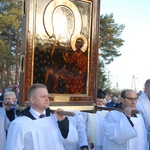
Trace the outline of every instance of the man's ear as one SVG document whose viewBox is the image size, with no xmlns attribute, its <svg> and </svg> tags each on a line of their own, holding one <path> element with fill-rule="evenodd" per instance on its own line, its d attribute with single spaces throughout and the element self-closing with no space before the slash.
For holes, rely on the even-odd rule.
<svg viewBox="0 0 150 150">
<path fill-rule="evenodd" d="M 34 104 L 34 97 L 31 96 L 30 99 L 30 103 L 33 104 Z"/>
</svg>

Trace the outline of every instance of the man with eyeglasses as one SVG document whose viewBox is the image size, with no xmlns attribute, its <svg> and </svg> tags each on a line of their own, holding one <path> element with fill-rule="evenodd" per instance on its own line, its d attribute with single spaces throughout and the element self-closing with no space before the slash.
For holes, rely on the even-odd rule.
<svg viewBox="0 0 150 150">
<path fill-rule="evenodd" d="M 128 90 L 124 90 L 121 92 L 120 103 L 121 104 L 116 106 L 123 110 L 122 111 L 114 110 L 111 111 L 105 116 L 103 124 L 105 138 L 104 136 L 104 143 L 103 148 L 108 150 L 112 150 L 112 148 L 115 150 L 147 150 L 149 149 L 147 140 L 147 136 L 145 127 L 143 119 L 140 113 L 135 115 L 132 114 L 132 110 L 135 110 L 136 105 L 137 101 L 137 95 L 133 90 L 127 89 Z"/>
<path fill-rule="evenodd" d="M 137 107 L 136 105 L 137 109 L 138 109 L 140 110 L 144 120 L 147 132 L 147 137 L 149 145 L 149 150 L 150 148 L 150 79 L 149 79 L 145 82 L 144 89 L 144 90 L 138 98 Z"/>
</svg>

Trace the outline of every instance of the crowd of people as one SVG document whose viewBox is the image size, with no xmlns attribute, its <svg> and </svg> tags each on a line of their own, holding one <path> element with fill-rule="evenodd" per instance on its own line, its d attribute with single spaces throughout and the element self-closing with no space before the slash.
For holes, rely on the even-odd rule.
<svg viewBox="0 0 150 150">
<path fill-rule="evenodd" d="M 135 150 L 150 150 L 150 119 L 149 115 L 150 105 L 150 78 L 145 83 L 144 90 L 140 94 L 130 89 L 126 89 L 122 91 L 118 101 L 114 98 L 112 100 L 112 93 L 107 90 L 98 89 L 97 94 L 97 102 L 96 106 L 100 108 L 106 108 L 108 109 L 98 110 L 94 113 L 76 111 L 72 110 L 75 114 L 75 116 L 68 116 L 58 113 L 63 110 L 59 108 L 53 112 L 50 108 L 50 102 L 48 96 L 48 92 L 47 88 L 44 84 L 36 83 L 30 86 L 28 90 L 27 97 L 29 102 L 29 106 L 22 110 L 19 110 L 14 107 L 17 102 L 16 94 L 14 92 L 6 91 L 1 101 L 0 110 L 0 150 L 46 150 L 50 149 L 55 150 Z"/>
</svg>

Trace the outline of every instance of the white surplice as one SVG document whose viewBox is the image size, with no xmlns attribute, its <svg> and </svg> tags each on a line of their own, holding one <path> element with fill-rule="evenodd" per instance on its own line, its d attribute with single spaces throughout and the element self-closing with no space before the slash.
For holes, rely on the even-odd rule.
<svg viewBox="0 0 150 150">
<path fill-rule="evenodd" d="M 5 149 L 6 139 L 6 132 L 9 126 L 10 121 L 9 120 L 6 115 L 6 112 L 4 107 L 0 107 L 0 150 L 4 150 Z"/>
<path fill-rule="evenodd" d="M 108 112 L 109 111 L 103 110 L 101 111 L 97 111 L 96 116 L 96 150 L 104 150 L 103 147 L 104 134 L 103 129 L 103 120 L 106 115 Z"/>
<path fill-rule="evenodd" d="M 149 144 L 149 148 L 150 146 L 150 101 L 145 93 L 144 91 L 138 98 L 136 109 L 137 107 L 138 111 L 139 109 L 143 117 L 145 124 L 147 132 L 147 136 Z"/>
<path fill-rule="evenodd" d="M 104 144 L 103 146 L 104 150 L 112 150 L 112 148 L 115 150 L 148 150 L 148 147 L 147 138 L 145 126 L 142 117 L 139 115 L 141 114 L 137 115 L 137 118 L 133 117 L 130 118 L 134 125 L 133 128 L 131 125 L 129 121 L 125 115 L 121 112 L 117 111 L 114 110 L 109 112 L 104 119 L 103 123 L 104 133 L 105 135 L 104 140 Z"/>
<path fill-rule="evenodd" d="M 74 144 L 70 146 L 66 146 L 65 149 L 66 150 L 79 150 L 77 149 L 81 150 L 79 149 L 83 146 L 88 146 L 87 135 L 85 126 L 85 122 L 83 117 L 79 111 L 70 111 L 75 113 L 75 116 L 74 117 L 70 116 L 68 116 L 68 118 L 72 125 L 77 129 L 78 133 L 78 143 Z"/>
<path fill-rule="evenodd" d="M 6 147 L 6 150 L 64 150 L 64 145 L 70 145 L 76 143 L 78 140 L 78 135 L 76 130 L 70 122 L 69 125 L 69 132 L 67 137 L 65 140 L 62 136 L 57 123 L 57 119 L 56 116 L 51 114 L 49 117 L 46 117 L 41 119 L 33 120 L 28 117 L 24 116 L 21 116 L 17 118 L 12 122 L 11 123 L 8 131 L 8 135 Z"/>
<path fill-rule="evenodd" d="M 89 144 L 89 150 L 103 150 L 103 140 L 104 136 L 103 129 L 103 120 L 108 111 L 102 110 L 103 111 L 98 111 L 95 113 L 88 113 L 87 118 L 87 132 Z"/>
</svg>

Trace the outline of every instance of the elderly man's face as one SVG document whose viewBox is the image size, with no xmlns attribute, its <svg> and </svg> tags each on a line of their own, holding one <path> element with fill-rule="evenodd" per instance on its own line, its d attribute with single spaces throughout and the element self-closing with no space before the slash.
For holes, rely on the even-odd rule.
<svg viewBox="0 0 150 150">
<path fill-rule="evenodd" d="M 8 102 L 13 103 L 17 100 L 15 99 L 14 99 L 12 95 L 5 95 L 4 98 L 4 102 L 7 103 Z"/>
</svg>

